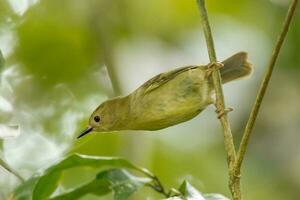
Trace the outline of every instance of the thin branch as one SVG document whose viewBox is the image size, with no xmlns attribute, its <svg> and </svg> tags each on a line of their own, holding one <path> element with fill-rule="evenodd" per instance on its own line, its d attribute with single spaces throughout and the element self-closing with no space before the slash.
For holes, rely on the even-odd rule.
<svg viewBox="0 0 300 200">
<path fill-rule="evenodd" d="M 166 192 L 163 187 L 160 187 L 162 186 L 157 184 L 157 183 L 152 184 L 151 183 L 147 184 L 145 184 L 154 190 L 155 191 L 161 194 L 166 198 L 170 197 L 170 192 Z"/>
<path fill-rule="evenodd" d="M 151 179 L 152 181 L 152 183 L 146 184 L 157 192 L 160 193 L 166 197 L 170 197 L 170 196 L 172 192 L 171 191 L 167 192 L 165 188 L 159 178 L 153 173 L 148 170 L 148 169 L 135 166 L 134 168 L 138 171 L 145 175 L 147 177 Z"/>
<path fill-rule="evenodd" d="M 112 46 L 114 45 L 110 44 L 109 43 L 110 39 L 108 34 L 107 33 L 108 28 L 106 25 L 107 19 L 104 13 L 106 13 L 104 11 L 109 5 L 103 4 L 103 2 L 95 2 L 94 7 L 100 9 L 97 9 L 93 10 L 91 17 L 91 26 L 96 34 L 97 42 L 102 45 L 100 46 L 102 55 L 103 55 L 103 59 L 107 69 L 108 73 L 113 89 L 113 96 L 116 96 L 121 95 L 122 91 L 121 85 L 117 75 L 115 62 L 114 59 L 114 54 Z M 108 4 L 112 3 L 108 2 Z"/>
<path fill-rule="evenodd" d="M 156 192 L 160 193 L 166 197 L 168 198 L 171 193 L 166 191 L 166 190 L 161 181 L 160 181 L 158 177 L 151 172 L 146 169 L 138 167 L 135 168 L 145 175 L 151 179 L 152 179 L 153 183 L 152 184 L 148 184 L 148 186 L 155 190 Z"/>
<path fill-rule="evenodd" d="M 222 86 L 221 78 L 219 70 L 213 70 L 212 76 L 214 87 L 216 94 L 216 101 L 215 105 L 217 110 L 217 112 L 221 113 L 220 120 L 223 130 L 225 148 L 227 155 L 227 161 L 229 170 L 229 187 L 234 200 L 241 200 L 240 177 L 234 175 L 234 169 L 236 158 L 236 153 L 232 134 L 230 125 L 225 107 L 225 103 Z M 197 0 L 198 6 L 200 13 L 203 27 L 210 60 L 210 62 L 213 64 L 217 63 L 217 60 L 211 29 L 209 22 L 206 8 L 205 4 L 205 0 Z"/>
<path fill-rule="evenodd" d="M 233 165 L 235 161 L 235 149 L 233 141 L 233 139 L 230 126 L 225 108 L 225 104 L 223 92 L 222 87 L 221 78 L 219 70 L 214 70 L 212 74 L 212 77 L 215 90 L 216 94 L 216 107 L 217 111 L 225 113 L 220 117 L 220 121 L 223 128 L 225 147 L 226 148 L 228 164 L 228 165 L 230 169 Z M 217 62 L 216 53 L 214 48 L 214 44 L 210 26 L 204 0 L 197 0 L 198 5 L 202 21 L 209 56 L 210 60 L 211 63 L 215 63 Z"/>
<path fill-rule="evenodd" d="M 291 23 L 292 18 L 293 18 L 298 0 L 292 0 L 284 22 L 282 30 L 279 35 L 277 42 L 274 49 L 265 74 L 263 79 L 258 93 L 253 107 L 247 123 L 245 129 L 240 145 L 237 156 L 235 171 L 235 173 L 239 176 L 241 167 L 246 151 L 253 128 L 263 99 L 273 71 L 274 67 L 282 46 L 285 39 Z"/>
<path fill-rule="evenodd" d="M 22 183 L 26 181 L 22 178 L 22 176 L 20 175 L 7 164 L 4 160 L 0 158 L 0 166 L 1 166 L 9 172 L 19 179 Z"/>
<path fill-rule="evenodd" d="M 122 90 L 121 89 L 120 82 L 117 76 L 116 70 L 116 66 L 115 65 L 112 51 L 113 51 L 111 47 L 108 43 L 108 37 L 104 29 L 103 31 L 103 27 L 99 27 L 98 30 L 98 35 L 102 45 L 102 50 L 105 64 L 111 81 L 113 87 L 114 93 L 115 97 L 116 96 L 120 95 Z"/>
</svg>

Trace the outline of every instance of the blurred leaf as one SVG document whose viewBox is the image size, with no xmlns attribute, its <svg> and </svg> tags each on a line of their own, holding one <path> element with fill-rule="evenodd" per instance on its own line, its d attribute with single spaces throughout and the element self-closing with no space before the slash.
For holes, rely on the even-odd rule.
<svg viewBox="0 0 300 200">
<path fill-rule="evenodd" d="M 19 125 L 12 125 L 0 124 L 0 139 L 11 138 L 15 138 L 19 136 L 20 134 L 20 130 Z"/>
<path fill-rule="evenodd" d="M 180 185 L 179 191 L 181 194 L 181 196 L 179 197 L 177 196 L 166 199 L 168 200 L 229 200 L 229 199 L 219 194 L 203 194 L 193 187 L 188 181 L 184 181 L 181 186 Z"/>
<path fill-rule="evenodd" d="M 33 200 L 41 200 L 48 199 L 50 195 L 54 192 L 57 187 L 59 183 L 59 180 L 63 171 L 71 168 L 78 167 L 87 167 L 100 168 L 105 167 L 124 168 L 136 170 L 142 173 L 148 175 L 152 175 L 146 170 L 138 167 L 132 164 L 125 159 L 109 157 L 104 157 L 88 156 L 84 155 L 74 154 L 64 159 L 53 165 L 41 174 L 36 176 L 40 178 L 34 183 L 34 187 L 32 197 Z M 31 186 L 31 187 L 22 187 L 18 189 L 18 193 L 28 193 L 22 190 L 32 190 L 32 183 L 25 183 Z M 93 187 L 99 183 L 91 183 Z"/>
<path fill-rule="evenodd" d="M 175 196 L 173 197 L 168 198 L 165 200 L 186 200 L 180 197 Z"/>
<path fill-rule="evenodd" d="M 145 178 L 140 178 L 133 175 L 124 170 L 116 169 L 112 169 L 101 172 L 97 175 L 96 179 L 87 184 L 75 189 L 74 189 L 67 193 L 58 196 L 51 199 L 52 200 L 70 200 L 77 199 L 89 193 L 92 193 L 99 196 L 103 196 L 112 191 L 114 192 L 114 200 L 125 200 L 129 198 L 137 189 L 147 183 L 151 182 L 151 179 Z"/>
<path fill-rule="evenodd" d="M 197 25 L 199 18 L 197 10 L 195 4 L 196 3 L 192 1 L 174 0 L 165 0 L 163 1 L 159 0 L 145 1 L 127 0 L 127 10 L 124 9 L 122 12 L 130 28 L 140 34 L 145 35 L 149 35 L 160 38 L 166 41 L 177 42 L 178 37 L 183 33 L 192 29 Z"/>
<path fill-rule="evenodd" d="M 19 43 L 15 54 L 18 60 L 26 70 L 40 81 L 42 86 L 52 86 L 61 83 L 73 83 L 79 80 L 89 72 L 89 70 L 94 64 L 97 59 L 96 54 L 98 45 L 95 40 L 94 35 L 91 31 L 90 24 L 88 23 L 89 17 L 86 11 L 80 9 L 85 5 L 79 1 L 66 1 L 62 2 L 57 0 L 46 0 L 30 8 L 26 14 L 25 21 L 17 28 L 17 34 Z"/>
<path fill-rule="evenodd" d="M 0 50 L 0 72 L 4 66 L 4 64 L 5 64 L 3 55 L 1 49 Z"/>
<path fill-rule="evenodd" d="M 35 186 L 37 182 L 39 177 L 37 176 L 31 178 L 24 183 L 15 189 L 17 190 L 14 191 L 13 198 L 15 200 L 31 200 L 32 198 L 32 194 L 34 187 Z"/>
<path fill-rule="evenodd" d="M 223 196 L 224 195 L 218 194 L 213 194 L 215 193 L 211 194 L 204 194 L 204 196 L 205 200 L 230 200 L 228 198 Z"/>
<path fill-rule="evenodd" d="M 1 155 L 1 154 L 3 150 L 3 141 L 4 140 L 0 139 L 0 157 Z"/>
<path fill-rule="evenodd" d="M 5 0 L 1 0 L 0 3 L 0 27 L 1 25 L 1 24 L 6 22 L 8 17 L 12 14 L 12 11 L 7 1 Z"/>
</svg>

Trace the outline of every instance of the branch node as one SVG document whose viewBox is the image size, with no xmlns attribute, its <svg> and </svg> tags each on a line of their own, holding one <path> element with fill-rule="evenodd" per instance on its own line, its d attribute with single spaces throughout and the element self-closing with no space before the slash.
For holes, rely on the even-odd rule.
<svg viewBox="0 0 300 200">
<path fill-rule="evenodd" d="M 217 117 L 219 119 L 222 117 L 224 117 L 222 116 L 234 110 L 233 108 L 229 107 L 228 108 L 222 109 L 216 109 L 215 113 L 216 112 L 218 114 Z"/>
<path fill-rule="evenodd" d="M 212 62 L 208 64 L 206 71 L 207 74 L 206 75 L 207 77 L 211 76 L 213 72 L 218 70 L 223 67 L 224 67 L 224 64 L 220 62 L 216 61 L 214 62 Z"/>
</svg>

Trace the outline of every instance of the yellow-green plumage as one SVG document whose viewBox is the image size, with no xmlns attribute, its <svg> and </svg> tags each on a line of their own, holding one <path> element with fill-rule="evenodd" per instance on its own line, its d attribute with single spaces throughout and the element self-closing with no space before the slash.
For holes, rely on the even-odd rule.
<svg viewBox="0 0 300 200">
<path fill-rule="evenodd" d="M 213 84 L 209 72 L 208 65 L 202 66 L 190 66 L 184 67 L 160 74 L 151 79 L 127 96 L 114 98 L 103 102 L 92 114 L 89 121 L 90 126 L 89 131 L 93 130 L 101 132 L 107 131 L 128 130 L 156 130 L 168 127 L 191 119 L 197 115 L 209 105 L 213 103 L 212 95 L 213 93 Z M 238 79 L 246 76 L 250 74 L 252 70 L 251 66 L 247 61 L 247 54 L 244 52 L 239 52 L 221 63 L 225 64 L 220 70 L 223 83 Z M 94 120 L 96 116 L 101 120 Z M 86 131 L 79 136 L 81 136 L 87 133 Z"/>
<path fill-rule="evenodd" d="M 130 111 L 130 120 L 128 124 L 128 129 L 139 130 L 155 130 L 164 128 L 191 119 L 204 109 L 209 104 L 213 103 L 211 96 L 212 88 L 209 80 L 206 76 L 206 71 L 205 67 L 201 67 L 191 66 L 159 75 L 153 79 L 153 83 L 147 83 L 138 89 L 129 96 L 132 107 Z"/>
</svg>

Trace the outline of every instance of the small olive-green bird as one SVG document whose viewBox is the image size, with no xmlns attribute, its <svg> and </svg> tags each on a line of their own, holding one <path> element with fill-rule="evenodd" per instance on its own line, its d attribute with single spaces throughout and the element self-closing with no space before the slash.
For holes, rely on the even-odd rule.
<svg viewBox="0 0 300 200">
<path fill-rule="evenodd" d="M 117 97 L 103 102 L 92 114 L 89 120 L 89 126 L 77 137 L 79 138 L 92 131 L 103 132 L 107 132 L 125 130 L 155 130 L 162 129 L 192 119 L 202 111 L 209 105 L 214 103 L 212 96 L 214 92 L 212 79 L 210 75 L 212 70 L 211 65 L 196 65 L 194 66 L 188 66 L 180 68 L 167 72 L 159 74 L 146 82 L 130 94 L 126 96 Z M 223 66 L 219 69 L 223 83 L 225 83 L 248 76 L 252 70 L 251 64 L 247 60 L 247 52 L 240 52 L 222 62 Z"/>
</svg>

